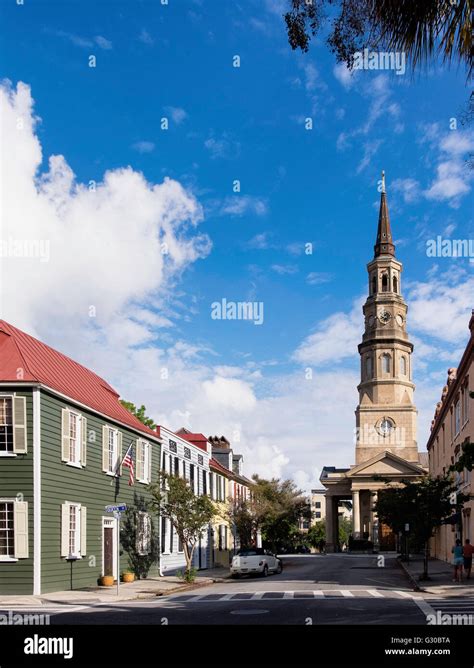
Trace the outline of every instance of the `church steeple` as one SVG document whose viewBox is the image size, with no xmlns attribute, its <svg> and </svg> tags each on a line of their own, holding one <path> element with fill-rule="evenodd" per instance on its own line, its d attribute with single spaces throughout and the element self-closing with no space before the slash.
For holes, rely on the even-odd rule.
<svg viewBox="0 0 474 668">
<path fill-rule="evenodd" d="M 392 237 L 385 185 L 385 172 L 382 170 L 382 188 L 380 205 L 377 236 L 376 243 L 374 247 L 374 257 L 377 257 L 381 255 L 395 255 L 395 248 Z"/>
</svg>

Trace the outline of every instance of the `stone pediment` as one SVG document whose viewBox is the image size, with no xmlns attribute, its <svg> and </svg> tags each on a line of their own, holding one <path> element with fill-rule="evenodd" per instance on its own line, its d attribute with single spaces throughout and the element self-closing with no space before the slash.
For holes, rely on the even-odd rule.
<svg viewBox="0 0 474 668">
<path fill-rule="evenodd" d="M 348 478 L 367 477 L 372 477 L 376 475 L 401 477 L 406 476 L 422 476 L 426 471 L 417 463 L 413 462 L 409 462 L 394 454 L 388 451 L 385 451 L 370 459 L 355 466 L 346 474 Z"/>
</svg>

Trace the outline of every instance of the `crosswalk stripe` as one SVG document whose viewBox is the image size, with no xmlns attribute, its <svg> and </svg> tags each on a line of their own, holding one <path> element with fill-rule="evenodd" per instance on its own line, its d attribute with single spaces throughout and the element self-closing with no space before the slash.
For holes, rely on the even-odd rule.
<svg viewBox="0 0 474 668">
<path fill-rule="evenodd" d="M 368 592 L 371 596 L 379 598 L 384 598 L 383 594 L 374 589 L 369 589 L 371 590 L 367 590 L 367 594 Z"/>
<path fill-rule="evenodd" d="M 395 593 L 401 596 L 401 597 L 413 599 L 416 598 L 421 598 L 419 597 L 414 597 L 413 594 L 407 592 L 396 590 L 394 590 L 394 594 Z"/>
<path fill-rule="evenodd" d="M 253 595 L 251 600 L 256 600 L 261 599 L 266 592 L 265 592 L 259 591 L 261 592 L 255 592 Z"/>
<path fill-rule="evenodd" d="M 343 596 L 346 597 L 354 597 L 354 595 L 351 591 L 345 590 L 340 590 Z"/>
<path fill-rule="evenodd" d="M 324 594 L 323 591 L 319 590 L 313 590 L 313 594 L 314 598 L 324 598 Z"/>
<path fill-rule="evenodd" d="M 234 596 L 234 594 L 229 594 L 224 596 L 220 599 L 218 600 L 225 601 L 232 600 Z"/>
<path fill-rule="evenodd" d="M 285 591 L 284 594 L 283 598 L 286 599 L 290 599 L 294 598 L 294 591 Z"/>
</svg>

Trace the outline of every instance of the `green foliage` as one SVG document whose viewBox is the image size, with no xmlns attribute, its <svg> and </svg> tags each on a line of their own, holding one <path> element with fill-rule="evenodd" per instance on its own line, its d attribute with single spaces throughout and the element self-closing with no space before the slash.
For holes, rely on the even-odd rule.
<svg viewBox="0 0 474 668">
<path fill-rule="evenodd" d="M 254 517 L 255 528 L 261 530 L 263 540 L 273 551 L 277 552 L 279 548 L 291 548 L 299 538 L 298 524 L 301 519 L 311 519 L 311 513 L 308 503 L 302 493 L 291 480 L 283 480 L 275 479 L 267 480 L 254 476 L 255 485 L 252 490 L 253 497 L 252 504 L 252 513 Z"/>
<path fill-rule="evenodd" d="M 450 466 L 449 471 L 462 473 L 464 469 L 472 471 L 474 466 L 474 443 L 468 443 L 462 444 L 462 453 L 456 463 Z"/>
<path fill-rule="evenodd" d="M 192 567 L 188 570 L 187 568 L 184 572 L 180 570 L 176 573 L 177 577 L 188 583 L 192 583 L 195 581 L 197 573 L 197 569 L 194 567 Z"/>
<path fill-rule="evenodd" d="M 471 50 L 471 2 L 467 0 L 314 0 L 287 0 L 289 10 L 284 16 L 289 42 L 292 48 L 308 52 L 311 37 L 316 35 L 329 23 L 326 11 L 337 5 L 336 13 L 327 41 L 330 48 L 336 55 L 338 61 L 343 61 L 351 68 L 355 52 L 362 52 L 365 47 L 371 50 L 387 50 L 403 52 L 411 59 L 414 67 L 440 52 L 446 61 L 455 60 L 465 64 L 468 70 L 472 71 Z"/>
<path fill-rule="evenodd" d="M 239 501 L 234 500 L 231 504 L 228 511 L 228 517 L 231 523 L 233 523 L 240 541 L 240 548 L 246 548 L 251 546 L 254 539 L 256 528 L 256 519 L 252 511 L 251 504 L 247 501 L 243 500 Z"/>
<path fill-rule="evenodd" d="M 326 536 L 326 532 L 325 521 L 320 520 L 310 527 L 309 531 L 308 529 L 307 540 L 309 545 L 314 548 L 318 548 L 321 540 L 325 540 Z"/>
<path fill-rule="evenodd" d="M 133 403 L 124 400 L 120 400 L 120 402 L 125 408 L 142 422 L 146 426 L 153 430 L 156 428 L 156 425 L 152 419 L 146 416 L 146 408 L 143 404 L 139 409 Z"/>
<path fill-rule="evenodd" d="M 134 500 L 133 505 L 128 506 L 121 523 L 120 540 L 122 548 L 127 554 L 130 571 L 134 573 L 137 579 L 146 578 L 152 565 L 158 561 L 159 553 L 159 540 L 154 520 L 150 512 L 152 508 L 149 502 L 146 501 L 144 497 L 134 493 Z M 138 512 L 145 512 L 150 514 L 150 552 L 145 555 L 140 554 L 138 550 L 137 518 Z"/>
<path fill-rule="evenodd" d="M 192 561 L 195 548 L 204 530 L 217 514 L 217 509 L 213 503 L 207 495 L 198 496 L 194 494 L 187 480 L 181 477 L 162 472 L 160 472 L 157 483 L 147 486 L 153 498 L 152 504 L 162 517 L 171 521 L 182 544 L 186 561 L 186 571 L 190 574 L 192 567 Z"/>
<path fill-rule="evenodd" d="M 428 542 L 432 535 L 435 528 L 441 525 L 442 521 L 450 516 L 454 510 L 459 510 L 468 497 L 458 492 L 455 484 L 451 478 L 447 476 L 436 478 L 426 476 L 419 481 L 403 481 L 403 487 L 391 487 L 379 493 L 375 509 L 381 522 L 387 525 L 396 533 L 403 532 L 407 522 L 410 528 L 410 536 L 414 536 L 425 545 L 426 551 L 423 579 L 427 579 L 428 559 Z M 456 504 L 450 503 L 454 497 Z"/>
<path fill-rule="evenodd" d="M 338 533 L 339 537 L 339 543 L 341 546 L 345 543 L 348 546 L 349 538 L 352 533 L 352 524 L 350 520 L 346 517 L 339 517 L 339 521 L 338 523 L 339 529 Z"/>
</svg>

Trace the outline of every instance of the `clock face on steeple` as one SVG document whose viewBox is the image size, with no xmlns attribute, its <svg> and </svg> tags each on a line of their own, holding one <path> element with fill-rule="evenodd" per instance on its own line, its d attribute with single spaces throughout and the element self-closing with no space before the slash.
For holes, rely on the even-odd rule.
<svg viewBox="0 0 474 668">
<path fill-rule="evenodd" d="M 389 436 L 394 427 L 394 424 L 390 418 L 383 417 L 379 422 L 376 428 L 380 435 L 384 437 Z"/>
<path fill-rule="evenodd" d="M 391 315 L 387 310 L 383 309 L 378 314 L 379 319 L 382 324 L 386 324 L 390 321 L 391 317 Z"/>
</svg>

